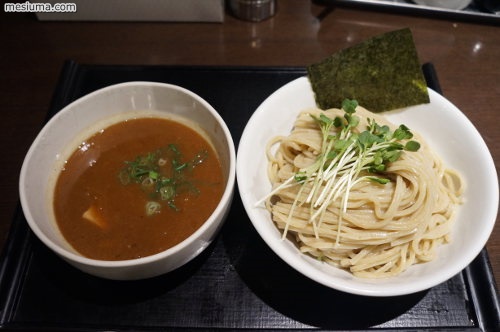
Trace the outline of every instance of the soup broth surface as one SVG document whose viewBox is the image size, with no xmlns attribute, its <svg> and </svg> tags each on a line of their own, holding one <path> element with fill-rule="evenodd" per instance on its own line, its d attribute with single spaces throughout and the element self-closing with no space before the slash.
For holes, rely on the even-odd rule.
<svg viewBox="0 0 500 332">
<path fill-rule="evenodd" d="M 123 260 L 144 257 L 163 251 L 183 241 L 199 228 L 215 209 L 223 193 L 224 183 L 221 166 L 215 151 L 206 139 L 191 127 L 173 120 L 158 118 L 136 118 L 114 124 L 100 131 L 81 143 L 66 162 L 55 184 L 53 206 L 57 223 L 65 239 L 81 254 L 90 258 L 104 260 Z M 184 182 L 175 192 L 175 196 L 168 201 L 163 201 L 145 188 L 143 183 L 122 180 L 123 170 L 140 156 L 146 156 L 161 149 L 168 151 L 176 149 L 178 159 L 175 163 L 165 157 L 161 160 L 158 174 L 167 178 L 178 168 Z M 148 208 L 151 202 L 160 207 L 152 212 Z M 196 166 L 191 167 L 183 167 L 183 163 Z"/>
</svg>

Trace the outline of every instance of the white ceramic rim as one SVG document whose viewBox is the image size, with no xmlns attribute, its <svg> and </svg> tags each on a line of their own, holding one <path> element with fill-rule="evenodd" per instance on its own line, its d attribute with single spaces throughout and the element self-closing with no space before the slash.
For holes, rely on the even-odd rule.
<svg viewBox="0 0 500 332">
<path fill-rule="evenodd" d="M 176 90 L 190 96 L 200 102 L 211 114 L 216 119 L 220 126 L 228 143 L 229 157 L 229 174 L 223 194 L 216 208 L 202 226 L 187 238 L 175 246 L 156 254 L 135 259 L 116 261 L 97 260 L 81 256 L 65 249 L 56 244 L 45 235 L 40 229 L 32 216 L 22 189 L 27 175 L 26 162 L 23 162 L 20 173 L 19 189 L 21 206 L 26 207 L 23 211 L 26 219 L 31 229 L 42 242 L 55 252 L 61 256 L 77 263 L 91 266 L 111 268 L 119 268 L 144 265 L 160 260 L 167 256 L 177 253 L 187 247 L 209 228 L 216 220 L 216 216 L 223 214 L 224 204 L 231 200 L 236 176 L 236 153 L 232 136 L 225 122 L 217 111 L 206 101 L 201 97 L 187 89 L 176 85 L 165 83 L 141 81 L 131 81 L 112 85 L 99 89 L 79 98 L 66 106 L 58 112 L 47 122 L 39 133 L 30 147 L 25 157 L 25 161 L 29 159 L 34 152 L 36 147 L 43 136 L 49 130 L 52 123 L 56 122 L 58 118 L 71 111 L 72 108 L 79 104 L 84 103 L 100 94 L 106 93 L 113 90 L 131 86 L 138 87 L 162 87 Z"/>
<path fill-rule="evenodd" d="M 491 195 L 491 200 L 497 202 L 496 206 L 492 205 L 485 207 L 488 218 L 488 226 L 481 230 L 481 239 L 471 250 L 463 253 L 462 264 L 451 269 L 445 269 L 443 273 L 432 279 L 418 280 L 404 287 L 395 287 L 385 284 L 379 288 L 375 279 L 372 284 L 368 283 L 364 286 L 334 277 L 329 277 L 327 272 L 329 268 L 321 269 L 313 269 L 306 259 L 297 259 L 298 256 L 307 256 L 300 253 L 297 248 L 296 253 L 291 253 L 281 241 L 277 241 L 274 234 L 270 234 L 268 229 L 271 218 L 264 218 L 256 211 L 254 198 L 249 198 L 248 192 L 251 192 L 251 183 L 256 181 L 255 174 L 244 174 L 247 161 L 242 156 L 246 150 L 252 149 L 256 151 L 255 142 L 256 138 L 250 136 L 257 126 L 262 134 L 258 139 L 262 139 L 262 135 L 274 136 L 273 133 L 266 132 L 269 128 L 258 127 L 258 124 L 263 122 L 262 118 L 272 105 L 276 108 L 276 101 L 285 94 L 313 94 L 307 77 L 301 77 L 286 84 L 269 96 L 257 109 L 248 122 L 241 137 L 237 153 L 237 178 L 240 195 L 245 209 L 252 223 L 257 231 L 270 248 L 284 261 L 299 272 L 317 282 L 331 288 L 353 294 L 369 296 L 396 296 L 414 293 L 428 289 L 449 279 L 469 265 L 483 248 L 493 229 L 497 215 L 499 194 L 498 187 L 498 179 L 494 163 L 490 153 L 483 139 L 475 127 L 462 112 L 446 99 L 435 91 L 428 89 L 431 99 L 438 100 L 446 105 L 464 124 L 478 143 L 477 147 L 485 163 L 484 167 L 488 173 L 495 177 L 491 179 L 492 185 L 485 190 L 485 195 Z M 281 132 L 278 134 L 287 134 L 287 132 Z M 295 116 L 300 109 L 296 109 Z"/>
<path fill-rule="evenodd" d="M 431 1 L 431 2 L 424 0 L 412 0 L 417 4 L 423 6 L 431 7 L 438 10 L 462 10 L 468 6 L 469 6 L 472 1 L 473 0 L 464 0 L 460 1 L 446 0 L 447 2 L 444 6 L 442 1 Z"/>
</svg>

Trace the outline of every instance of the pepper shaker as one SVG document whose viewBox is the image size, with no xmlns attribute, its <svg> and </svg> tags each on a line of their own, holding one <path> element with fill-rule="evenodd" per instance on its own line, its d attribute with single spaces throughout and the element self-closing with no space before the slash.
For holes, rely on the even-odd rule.
<svg viewBox="0 0 500 332">
<path fill-rule="evenodd" d="M 259 22 L 273 16 L 276 12 L 276 0 L 229 0 L 229 8 L 231 12 L 234 16 L 243 20 L 255 22 Z"/>
</svg>

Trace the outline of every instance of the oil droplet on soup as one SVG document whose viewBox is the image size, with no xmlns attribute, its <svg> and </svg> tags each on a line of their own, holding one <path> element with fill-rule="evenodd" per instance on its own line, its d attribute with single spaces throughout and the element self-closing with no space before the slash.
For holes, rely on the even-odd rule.
<svg viewBox="0 0 500 332">
<path fill-rule="evenodd" d="M 204 137 L 192 128 L 173 120 L 157 118 L 138 118 L 114 124 L 88 138 L 68 159 L 56 182 L 54 193 L 53 204 L 56 221 L 65 239 L 81 254 L 90 258 L 105 260 L 121 260 L 145 257 L 165 250 L 181 242 L 198 229 L 211 214 L 219 202 L 225 185 L 219 160 L 214 150 Z M 151 164 L 142 161 L 149 160 Z"/>
</svg>

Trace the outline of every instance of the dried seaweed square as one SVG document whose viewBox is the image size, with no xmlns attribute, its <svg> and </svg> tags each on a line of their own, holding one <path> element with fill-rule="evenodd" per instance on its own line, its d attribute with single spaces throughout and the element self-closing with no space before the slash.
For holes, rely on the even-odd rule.
<svg viewBox="0 0 500 332">
<path fill-rule="evenodd" d="M 355 99 L 363 106 L 374 112 L 380 112 L 429 102 L 429 98 L 424 77 L 420 65 L 412 34 L 410 29 L 402 29 L 383 34 L 372 38 L 334 54 L 320 62 L 307 67 L 308 76 L 313 89 L 318 107 L 324 109 L 339 107 L 345 98 Z"/>
</svg>

